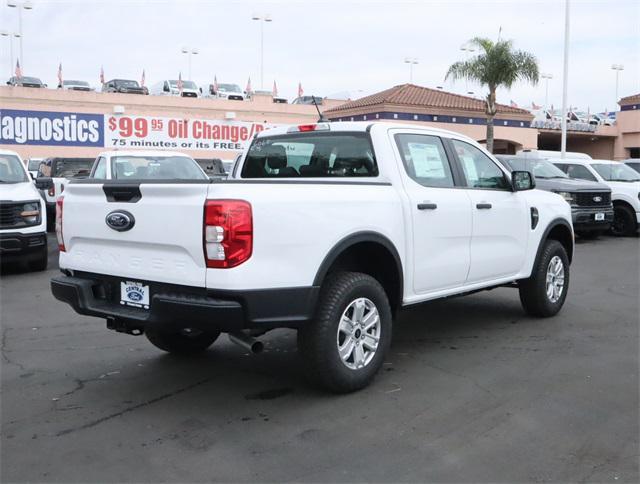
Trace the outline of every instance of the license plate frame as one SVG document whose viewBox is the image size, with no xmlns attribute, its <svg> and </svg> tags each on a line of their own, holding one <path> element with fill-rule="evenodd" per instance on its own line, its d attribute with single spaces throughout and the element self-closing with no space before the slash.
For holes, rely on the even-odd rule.
<svg viewBox="0 0 640 484">
<path fill-rule="evenodd" d="M 597 221 L 604 221 L 605 219 L 605 213 L 601 213 L 603 212 L 599 213 L 595 213 L 594 216 L 594 220 Z"/>
<path fill-rule="evenodd" d="M 136 281 L 120 281 L 120 304 L 123 305 L 148 310 L 150 306 L 150 286 Z"/>
</svg>

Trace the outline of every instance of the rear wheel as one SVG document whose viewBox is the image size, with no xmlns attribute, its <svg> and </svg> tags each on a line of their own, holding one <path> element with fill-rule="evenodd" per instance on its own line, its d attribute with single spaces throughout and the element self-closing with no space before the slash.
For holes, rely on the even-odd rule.
<svg viewBox="0 0 640 484">
<path fill-rule="evenodd" d="M 629 207 L 625 205 L 616 205 L 614 208 L 614 219 L 611 228 L 612 234 L 618 236 L 629 236 L 634 234 L 636 230 L 635 212 Z"/>
<path fill-rule="evenodd" d="M 566 298 L 570 278 L 568 257 L 565 249 L 561 243 L 552 239 L 545 241 L 539 257 L 530 277 L 519 282 L 519 293 L 522 306 L 528 314 L 540 317 L 549 317 L 555 315 L 562 307 Z"/>
<path fill-rule="evenodd" d="M 320 295 L 315 320 L 298 331 L 298 343 L 308 372 L 312 379 L 326 389 L 340 393 L 351 392 L 365 387 L 372 381 L 382 364 L 391 342 L 392 318 L 389 302 L 385 291 L 377 280 L 366 274 L 351 272 L 342 272 L 330 276 L 323 285 Z"/>
<path fill-rule="evenodd" d="M 156 347 L 164 351 L 175 354 L 188 355 L 203 352 L 213 344 L 220 334 L 220 332 L 204 332 L 193 329 L 185 329 L 177 331 L 172 331 L 154 328 L 149 328 L 144 330 L 147 339 Z"/>
</svg>

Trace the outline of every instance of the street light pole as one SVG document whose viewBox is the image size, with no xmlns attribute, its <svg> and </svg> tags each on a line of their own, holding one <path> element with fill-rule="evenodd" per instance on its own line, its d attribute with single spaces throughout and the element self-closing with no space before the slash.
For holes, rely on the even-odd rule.
<svg viewBox="0 0 640 484">
<path fill-rule="evenodd" d="M 24 64 L 23 41 L 22 16 L 22 9 L 29 10 L 34 9 L 32 1 L 27 0 L 23 2 L 19 2 L 14 0 L 7 0 L 7 6 L 13 8 L 17 8 L 18 12 L 18 32 L 20 39 L 20 55 L 19 59 L 22 67 L 24 71 L 25 62 Z"/>
<path fill-rule="evenodd" d="M 615 71 L 616 71 L 616 81 L 615 98 L 615 102 L 617 105 L 619 99 L 618 96 L 619 81 L 619 77 L 620 71 L 624 70 L 624 66 L 621 64 L 614 64 L 610 67 Z"/>
<path fill-rule="evenodd" d="M 410 76 L 410 83 L 413 83 L 413 66 L 418 64 L 419 62 L 417 58 L 409 57 L 408 57 L 404 59 L 404 63 L 405 63 L 409 64 Z"/>
<path fill-rule="evenodd" d="M 568 77 L 569 38 L 570 32 L 570 0 L 565 0 L 565 16 L 564 49 L 563 84 L 562 107 L 562 117 L 561 124 L 562 128 L 561 137 L 561 159 L 566 158 L 567 116 L 567 99 Z"/>
<path fill-rule="evenodd" d="M 548 103 L 548 94 L 549 80 L 553 78 L 552 74 L 546 73 L 542 73 L 540 77 L 545 80 L 545 97 L 544 110 L 547 111 Z"/>
<path fill-rule="evenodd" d="M 18 33 L 6 31 L 0 31 L 0 36 L 7 37 L 9 43 L 10 59 L 10 71 L 9 75 L 11 78 L 14 74 L 14 66 L 13 43 L 13 37 L 20 38 L 20 36 Z"/>
<path fill-rule="evenodd" d="M 181 51 L 183 54 L 187 54 L 188 56 L 188 80 L 192 81 L 192 55 L 196 55 L 199 53 L 198 49 L 186 47 L 183 47 Z"/>
<path fill-rule="evenodd" d="M 464 57 L 465 57 L 465 61 L 468 61 L 469 55 L 472 55 L 474 51 L 475 53 L 475 48 L 468 42 L 464 44 L 460 47 L 461 51 L 465 52 Z M 465 91 L 469 92 L 468 84 L 468 80 L 465 76 Z"/>
<path fill-rule="evenodd" d="M 261 79 L 260 83 L 261 89 L 264 89 L 264 23 L 273 21 L 270 14 L 261 15 L 257 14 L 252 15 L 252 20 L 259 21 L 260 23 L 260 79 Z"/>
</svg>

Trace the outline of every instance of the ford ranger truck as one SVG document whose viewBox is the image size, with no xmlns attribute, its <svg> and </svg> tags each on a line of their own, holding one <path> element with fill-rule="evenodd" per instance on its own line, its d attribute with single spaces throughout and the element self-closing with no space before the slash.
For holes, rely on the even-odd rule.
<svg viewBox="0 0 640 484">
<path fill-rule="evenodd" d="M 57 229 L 62 275 L 51 280 L 53 296 L 71 305 L 77 313 L 106 319 L 108 329 L 146 336 L 152 344 L 169 353 L 190 354 L 205 350 L 223 333 L 247 349 L 260 350 L 256 337 L 276 327 L 297 329 L 299 350 L 309 375 L 324 388 L 336 392 L 350 392 L 367 386 L 380 368 L 391 343 L 393 320 L 402 309 L 427 301 L 503 286 L 517 288 L 525 312 L 538 317 L 554 316 L 567 298 L 574 241 L 570 206 L 557 194 L 533 189 L 535 183 L 531 172 L 506 170 L 479 144 L 460 134 L 431 128 L 388 123 L 340 122 L 274 128 L 258 133 L 240 160 L 230 179 L 210 181 L 204 174 L 176 180 L 72 180 L 58 202 Z"/>
</svg>

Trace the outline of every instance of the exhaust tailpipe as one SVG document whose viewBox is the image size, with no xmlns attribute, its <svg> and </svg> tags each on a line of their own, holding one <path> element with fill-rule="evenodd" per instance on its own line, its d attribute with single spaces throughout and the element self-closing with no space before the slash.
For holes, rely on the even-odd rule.
<svg viewBox="0 0 640 484">
<path fill-rule="evenodd" d="M 229 340 L 254 354 L 257 354 L 263 351 L 264 346 L 263 343 L 248 335 L 242 332 L 236 333 L 228 333 Z"/>
</svg>

